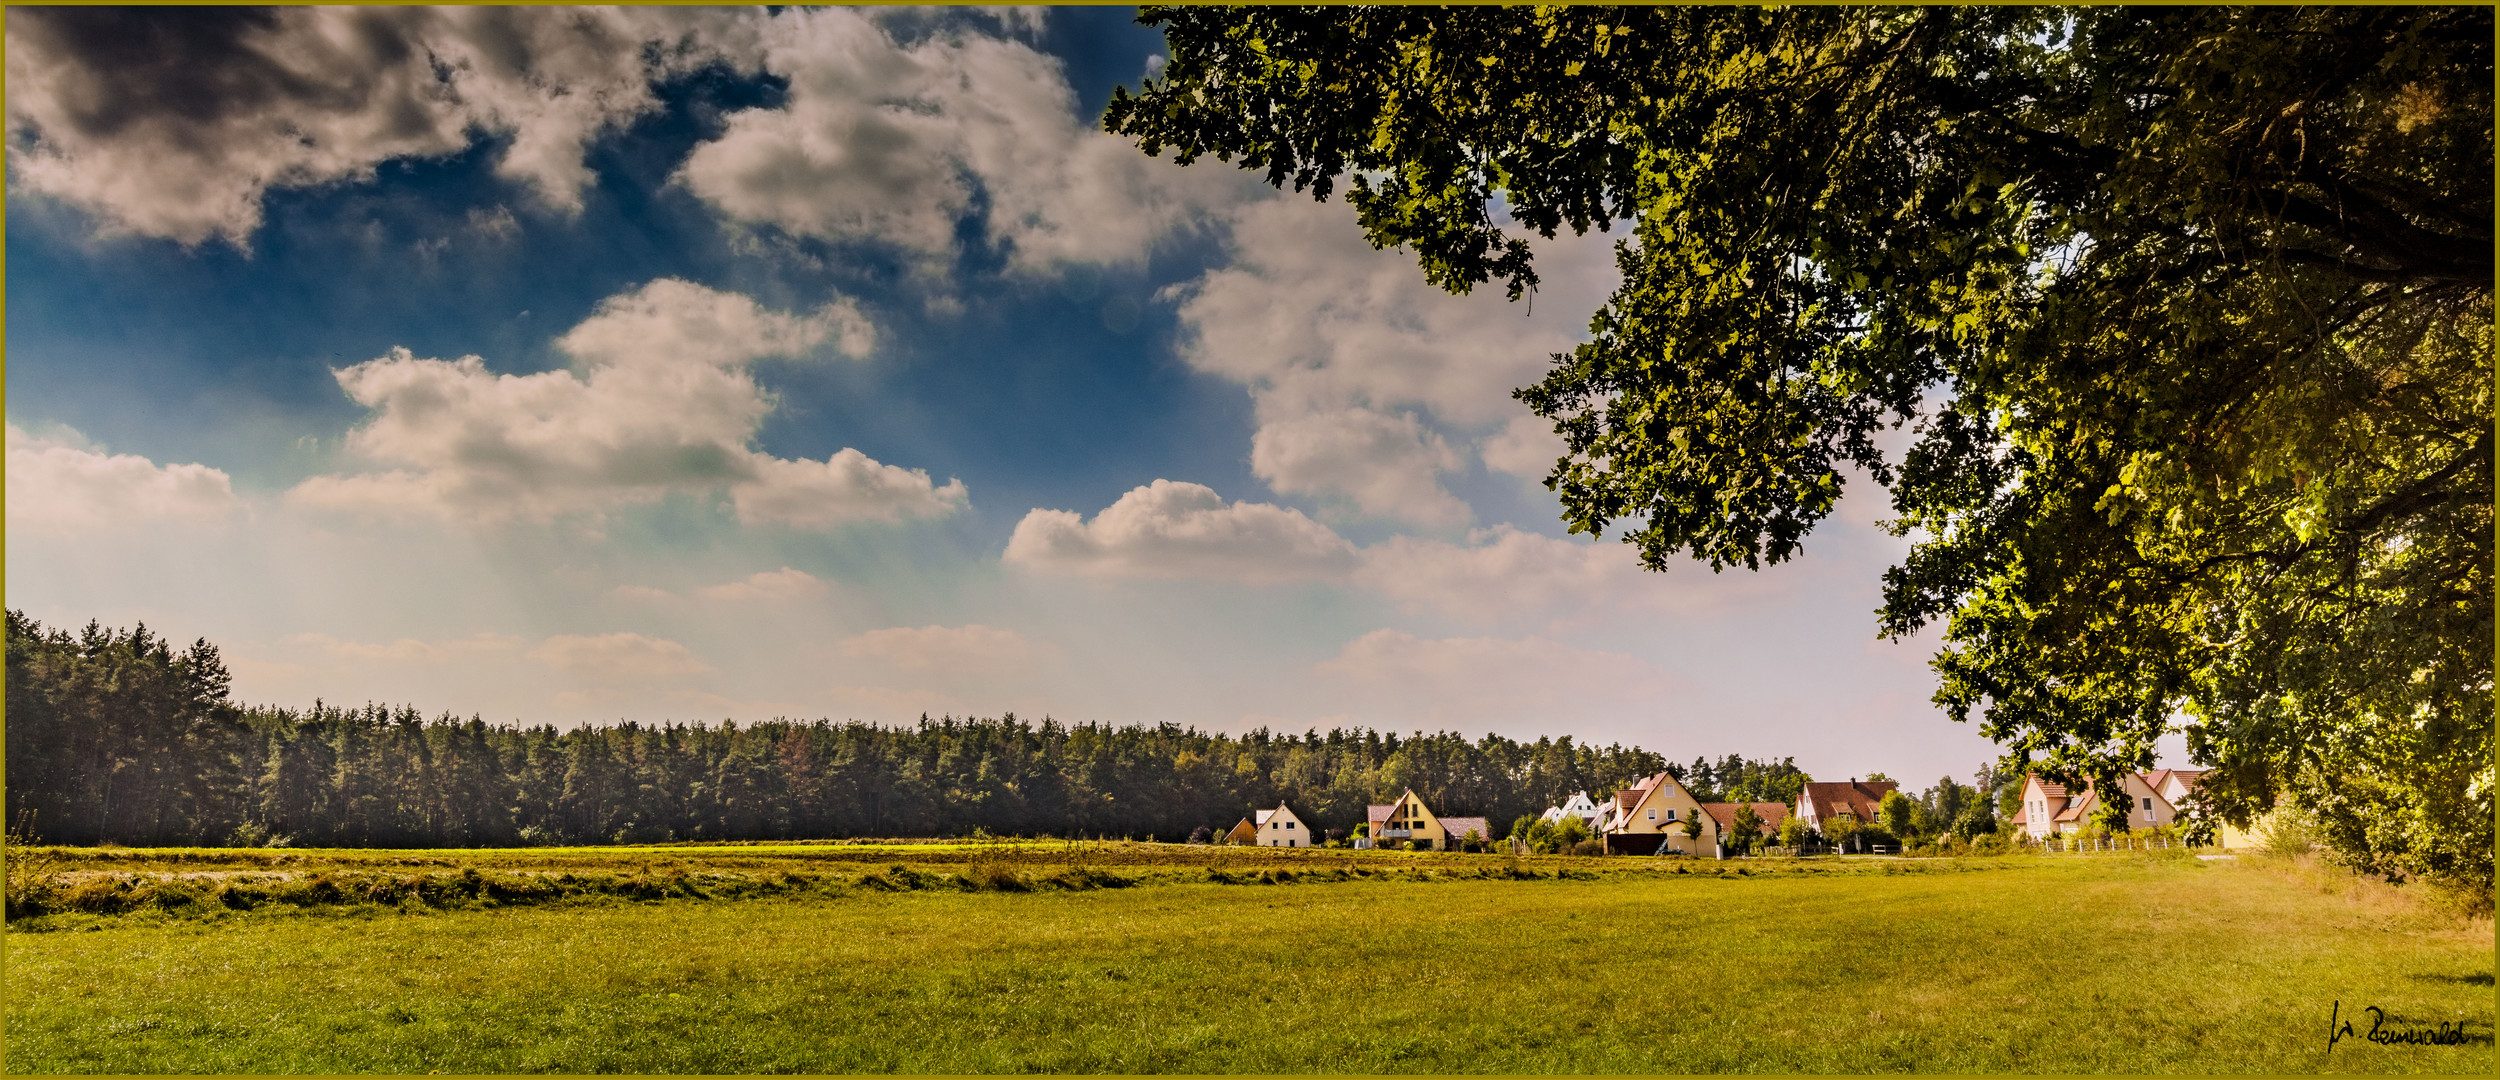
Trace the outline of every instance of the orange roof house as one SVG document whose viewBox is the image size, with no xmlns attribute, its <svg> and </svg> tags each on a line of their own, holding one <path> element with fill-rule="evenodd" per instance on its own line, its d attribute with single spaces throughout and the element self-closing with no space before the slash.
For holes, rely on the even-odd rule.
<svg viewBox="0 0 2500 1080">
<path fill-rule="evenodd" d="M 2021 807 L 2011 821 L 2034 839 L 2080 831 L 2089 826 L 2100 806 L 2101 795 L 2095 784 L 2088 783 L 2079 795 L 2064 785 L 2032 773 L 2026 777 Z M 2173 825 L 2183 815 L 2203 771 L 2162 769 L 2152 773 L 2125 773 L 2121 778 L 2129 828 L 2144 829 Z"/>
<path fill-rule="evenodd" d="M 1789 807 L 1785 804 L 1774 802 L 1754 802 L 1750 804 L 1720 802 L 1701 804 L 1703 810 L 1709 814 L 1716 824 L 1720 835 L 1731 835 L 1735 827 L 1735 817 L 1738 806 L 1751 805 L 1760 821 L 1759 832 L 1766 834 L 1775 833 L 1780 824 L 1789 816 Z"/>
<path fill-rule="evenodd" d="M 1604 806 L 1600 822 L 1608 852 L 1647 855 L 1671 851 L 1694 855 L 1715 853 L 1719 834 L 1718 824 L 1672 773 L 1661 771 L 1617 792 Z M 1685 836 L 1684 824 L 1699 821 L 1699 835 Z"/>
<path fill-rule="evenodd" d="M 1897 789 L 1899 784 L 1889 781 L 1859 781 L 1853 778 L 1845 782 L 1809 782 L 1803 786 L 1795 812 L 1808 826 L 1821 830 L 1825 819 L 1847 812 L 1863 824 L 1878 821 L 1881 799 Z"/>
</svg>

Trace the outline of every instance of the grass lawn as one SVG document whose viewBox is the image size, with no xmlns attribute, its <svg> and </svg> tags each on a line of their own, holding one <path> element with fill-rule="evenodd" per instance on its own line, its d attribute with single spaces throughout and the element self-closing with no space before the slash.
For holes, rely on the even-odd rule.
<svg viewBox="0 0 2500 1080">
<path fill-rule="evenodd" d="M 2319 881 L 2255 862 L 2114 856 L 1832 864 L 1742 876 L 1654 871 L 1657 860 L 1589 860 L 1645 868 L 1576 879 L 1496 880 L 1411 871 L 1281 885 L 1152 879 L 1141 887 L 1019 892 L 829 887 L 762 899 L 631 901 L 607 895 L 493 910 L 361 905 L 182 914 L 58 915 L 13 923 L 5 942 L 9 1072 L 1053 1071 L 1650 1072 L 2490 1072 L 2494 1065 L 2493 931 L 2358 888 L 2321 893 Z M 2405 1028 L 2464 1023 L 2464 1046 L 2368 1043 L 2371 1005 Z M 2337 1002 L 2356 1032 L 2328 1051 L 2329 1017 Z"/>
</svg>

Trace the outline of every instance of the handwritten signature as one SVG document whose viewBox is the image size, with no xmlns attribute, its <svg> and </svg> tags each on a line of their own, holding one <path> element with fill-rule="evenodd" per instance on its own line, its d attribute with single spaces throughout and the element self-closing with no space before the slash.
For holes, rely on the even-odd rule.
<svg viewBox="0 0 2500 1080">
<path fill-rule="evenodd" d="M 2386 1026 L 2386 1014 L 2378 1006 L 2370 1006 L 2365 1009 L 2374 1017 L 2367 1034 L 2360 1035 L 2367 1041 L 2382 1045 L 2463 1045 L 2467 1040 L 2463 1022 L 2442 1022 L 2434 1028 L 2414 1027 L 2395 1028 Z M 2328 1048 L 2330 1052 L 2340 1039 L 2356 1035 L 2352 1022 L 2340 1020 L 2340 999 L 2331 1015 Z"/>
</svg>

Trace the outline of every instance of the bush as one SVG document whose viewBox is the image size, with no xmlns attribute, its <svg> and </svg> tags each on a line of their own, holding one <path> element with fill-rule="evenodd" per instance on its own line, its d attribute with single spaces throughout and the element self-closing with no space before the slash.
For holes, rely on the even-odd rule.
<svg viewBox="0 0 2500 1080">
<path fill-rule="evenodd" d="M 1606 846 L 1602 840 L 1592 839 L 1578 841 L 1570 847 L 1569 854 L 1583 856 L 1600 856 L 1606 854 Z"/>
</svg>

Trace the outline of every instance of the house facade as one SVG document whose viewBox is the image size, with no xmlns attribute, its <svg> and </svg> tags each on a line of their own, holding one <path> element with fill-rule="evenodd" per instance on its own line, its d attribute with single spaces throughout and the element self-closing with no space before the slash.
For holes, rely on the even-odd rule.
<svg viewBox="0 0 2500 1080">
<path fill-rule="evenodd" d="M 1542 821 L 1557 824 L 1566 817 L 1577 817 L 1588 827 L 1592 835 L 1600 834 L 1599 824 L 1602 814 L 1601 808 L 1584 791 L 1576 792 L 1559 806 L 1549 807 L 1541 816 Z"/>
<path fill-rule="evenodd" d="M 1880 820 L 1880 804 L 1883 797 L 1897 789 L 1899 784 L 1889 781 L 1861 781 L 1854 778 L 1845 782 L 1807 782 L 1801 791 L 1795 813 L 1807 826 L 1821 832 L 1830 819 L 1844 813 L 1849 814 L 1862 824 L 1877 824 Z"/>
<path fill-rule="evenodd" d="M 1391 804 L 1373 804 L 1368 807 L 1369 843 L 1357 846 L 1393 848 L 1412 842 L 1420 850 L 1456 850 L 1471 832 L 1481 840 L 1491 840 L 1488 822 L 1482 817 L 1442 817 L 1434 814 L 1410 788 Z"/>
<path fill-rule="evenodd" d="M 1306 848 L 1316 846 L 1310 829 L 1284 803 L 1274 809 L 1257 811 L 1252 821 L 1254 838 L 1251 843 L 1258 846 Z"/>
<path fill-rule="evenodd" d="M 1702 804 L 1669 773 L 1660 772 L 1619 791 L 1603 808 L 1599 830 L 1610 853 L 1651 855 L 1669 851 L 1692 855 L 1715 854 L 1719 833 L 1718 821 L 1702 809 Z M 1698 822 L 1698 836 L 1687 836 L 1685 827 L 1688 822 Z"/>
<path fill-rule="evenodd" d="M 2082 831 L 2091 825 L 2101 806 L 2102 793 L 2091 783 L 2080 793 L 2033 773 L 2025 778 L 2021 807 L 2012 821 L 2035 840 Z M 2128 829 L 2147 829 L 2175 825 L 2185 814 L 2197 781 L 2204 775 L 2201 771 L 2163 770 L 2148 774 L 2122 773 L 2121 787 L 2126 804 Z"/>
</svg>

